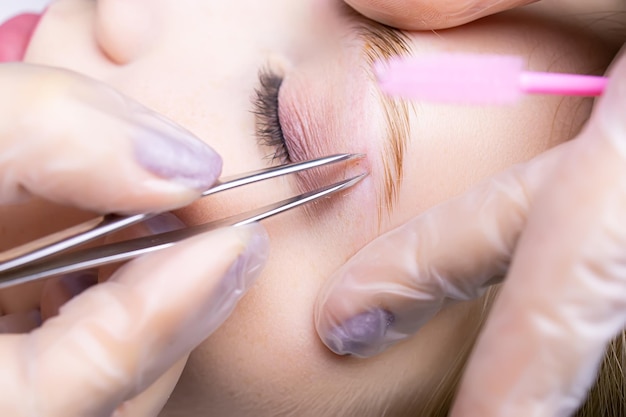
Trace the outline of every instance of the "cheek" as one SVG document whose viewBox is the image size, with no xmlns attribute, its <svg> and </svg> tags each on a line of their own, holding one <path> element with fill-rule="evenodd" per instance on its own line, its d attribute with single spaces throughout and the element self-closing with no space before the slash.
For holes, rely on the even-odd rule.
<svg viewBox="0 0 626 417">
<path fill-rule="evenodd" d="M 347 194 L 322 213 L 315 214 L 314 221 L 303 209 L 286 213 L 264 222 L 272 240 L 270 261 L 252 290 L 242 299 L 234 313 L 225 324 L 193 353 L 178 391 L 183 396 L 205 403 L 219 414 L 218 409 L 225 415 L 236 415 L 240 407 L 265 407 L 268 403 L 273 406 L 269 412 L 275 412 L 278 403 L 288 401 L 304 403 L 312 388 L 327 394 L 328 376 L 341 371 L 336 362 L 340 360 L 322 345 L 315 332 L 313 318 L 313 309 L 319 289 L 332 272 L 369 239 L 362 225 L 367 224 L 357 202 Z M 193 394 L 201 387 L 202 393 Z"/>
<path fill-rule="evenodd" d="M 313 308 L 319 289 L 332 273 L 373 236 L 373 231 L 368 232 L 362 225 L 372 221 L 356 210 L 355 204 L 339 201 L 332 207 L 323 207 L 324 213 L 308 213 L 303 210 L 295 210 L 267 220 L 264 224 L 270 235 L 271 243 L 270 260 L 254 287 L 241 302 L 236 311 L 226 324 L 225 328 L 236 328 L 238 333 L 245 330 L 250 340 L 266 340 L 273 350 L 293 352 L 318 352 L 320 345 L 313 327 Z M 342 198 L 349 199 L 349 195 Z M 230 329 L 223 332 L 230 333 Z"/>
<path fill-rule="evenodd" d="M 203 374 L 193 383 L 202 387 L 203 396 L 194 399 L 204 402 L 217 412 L 221 411 L 225 415 L 234 415 L 241 411 L 241 407 L 259 407 L 258 415 L 275 410 L 281 402 L 294 401 L 308 391 L 302 386 L 303 378 L 312 383 L 323 374 L 318 368 L 324 364 L 330 354 L 317 338 L 313 325 L 313 307 L 317 293 L 323 280 L 332 268 L 329 260 L 322 255 L 327 241 L 333 242 L 333 236 L 329 235 L 325 240 L 312 239 L 312 232 L 304 227 L 298 214 L 288 214 L 284 217 L 266 223 L 272 242 L 270 260 L 258 282 L 239 304 L 236 310 L 223 326 L 193 353 L 188 369 L 193 369 L 192 374 Z M 189 393 L 183 384 L 182 393 Z M 271 403 L 271 409 L 263 410 Z"/>
</svg>

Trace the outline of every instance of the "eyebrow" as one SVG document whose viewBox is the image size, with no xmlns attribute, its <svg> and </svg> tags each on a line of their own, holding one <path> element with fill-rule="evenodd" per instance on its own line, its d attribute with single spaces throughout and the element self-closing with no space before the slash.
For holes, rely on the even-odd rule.
<svg viewBox="0 0 626 417">
<path fill-rule="evenodd" d="M 399 195 L 399 190 L 403 177 L 403 169 L 404 159 L 407 142 L 410 136 L 409 103 L 404 100 L 391 97 L 377 90 L 386 125 L 386 139 L 383 143 L 383 185 L 384 193 L 378 206 L 378 213 L 379 225 L 385 213 L 390 214 Z M 383 61 L 395 56 L 407 56 L 411 54 L 410 42 L 408 36 L 401 31 L 365 18 L 352 11 L 350 18 L 355 22 L 357 36 L 363 44 L 362 52 L 365 59 L 366 69 L 374 81 L 375 76 L 372 70 L 374 63 L 378 61 Z"/>
</svg>

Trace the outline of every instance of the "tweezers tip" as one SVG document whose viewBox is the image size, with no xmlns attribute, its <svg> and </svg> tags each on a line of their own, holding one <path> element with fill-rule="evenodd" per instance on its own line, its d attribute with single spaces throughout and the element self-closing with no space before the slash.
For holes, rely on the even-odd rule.
<svg viewBox="0 0 626 417">
<path fill-rule="evenodd" d="M 353 181 L 353 185 L 354 184 L 360 181 L 369 175 L 369 173 L 370 172 L 366 171 L 362 173 L 358 175 L 357 175 L 350 180 Z"/>
<path fill-rule="evenodd" d="M 355 185 L 369 175 L 369 172 L 365 172 L 361 173 L 350 178 L 346 179 L 339 183 L 339 188 L 333 191 L 338 191 L 340 189 L 346 189 L 351 187 Z"/>
<path fill-rule="evenodd" d="M 358 159 L 362 159 L 367 155 L 363 153 L 351 153 L 349 154 L 345 154 L 348 155 L 348 156 L 349 161 L 350 160 Z"/>
</svg>

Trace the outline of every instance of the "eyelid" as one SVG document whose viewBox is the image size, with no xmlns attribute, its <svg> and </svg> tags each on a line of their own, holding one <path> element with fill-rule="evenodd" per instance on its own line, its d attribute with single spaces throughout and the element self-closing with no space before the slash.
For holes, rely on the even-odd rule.
<svg viewBox="0 0 626 417">
<path fill-rule="evenodd" d="M 283 131 L 286 146 L 293 162 L 298 162 L 324 156 L 323 148 L 320 143 L 320 136 L 327 134 L 324 127 L 320 126 L 315 115 L 310 110 L 315 106 L 310 97 L 299 92 L 308 90 L 299 87 L 292 77 L 286 80 L 285 87 L 279 92 L 279 117 Z M 297 173 L 299 192 L 303 192 L 326 185 L 324 179 L 329 172 L 315 169 Z M 329 169 L 337 170 L 336 166 Z"/>
<path fill-rule="evenodd" d="M 343 126 L 343 119 L 335 116 L 336 106 L 329 105 L 328 94 L 318 94 L 324 88 L 316 89 L 313 81 L 324 83 L 324 78 L 312 80 L 299 74 L 294 74 L 293 77 L 286 76 L 279 98 L 280 108 L 279 112 L 287 145 L 294 161 L 301 161 L 335 153 L 347 152 L 360 153 L 363 147 L 355 148 L 356 144 L 353 140 L 345 143 L 339 132 Z M 307 170 L 296 174 L 294 184 L 300 192 L 305 192 L 366 172 L 371 172 L 368 157 L 366 157 L 357 161 Z M 335 210 L 342 201 L 352 201 L 345 199 L 346 193 L 355 193 L 372 183 L 366 177 L 358 186 L 344 193 L 338 193 L 304 208 L 308 217 L 314 221 L 324 210 Z"/>
<path fill-rule="evenodd" d="M 296 114 L 307 107 L 298 105 L 293 112 L 289 112 L 289 106 L 285 106 L 285 100 L 281 98 L 285 78 L 267 67 L 259 72 L 259 88 L 257 88 L 254 103 L 254 112 L 256 116 L 256 133 L 257 139 L 261 145 L 270 147 L 275 150 L 271 161 L 277 160 L 281 163 L 298 162 L 318 157 L 323 154 L 314 150 L 312 144 L 317 142 L 309 139 L 318 136 L 305 132 L 301 125 L 305 120 L 309 120 L 308 114 L 304 117 L 297 117 L 298 123 L 290 123 L 292 113 Z M 292 176 L 300 194 L 330 184 L 329 178 L 339 178 L 334 172 L 343 169 L 334 165 L 329 167 L 322 167 L 301 171 Z M 287 126 L 287 133 L 283 133 L 283 125 Z M 340 178 L 345 179 L 345 175 Z"/>
</svg>

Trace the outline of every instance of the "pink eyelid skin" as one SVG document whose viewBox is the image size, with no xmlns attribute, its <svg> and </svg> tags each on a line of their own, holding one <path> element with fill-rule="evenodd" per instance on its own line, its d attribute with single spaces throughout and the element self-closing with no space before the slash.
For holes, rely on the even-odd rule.
<svg viewBox="0 0 626 417">
<path fill-rule="evenodd" d="M 362 153 L 368 155 L 356 164 L 347 164 L 322 171 L 312 170 L 298 174 L 298 184 L 303 190 L 312 189 L 365 170 L 371 173 L 370 154 L 378 155 L 370 149 L 371 141 L 366 137 L 370 132 L 362 127 L 364 118 L 356 108 L 355 116 L 341 107 L 342 93 L 341 89 L 333 89 L 331 85 L 327 90 L 322 91 L 307 81 L 311 79 L 308 76 L 285 78 L 279 94 L 279 117 L 286 143 L 291 159 L 295 162 L 325 155 L 344 152 Z M 350 193 L 357 193 L 361 190 L 369 188 L 368 183 L 372 181 L 369 176 Z M 356 122 L 359 126 L 354 128 Z M 349 92 L 349 88 L 343 91 Z"/>
</svg>

